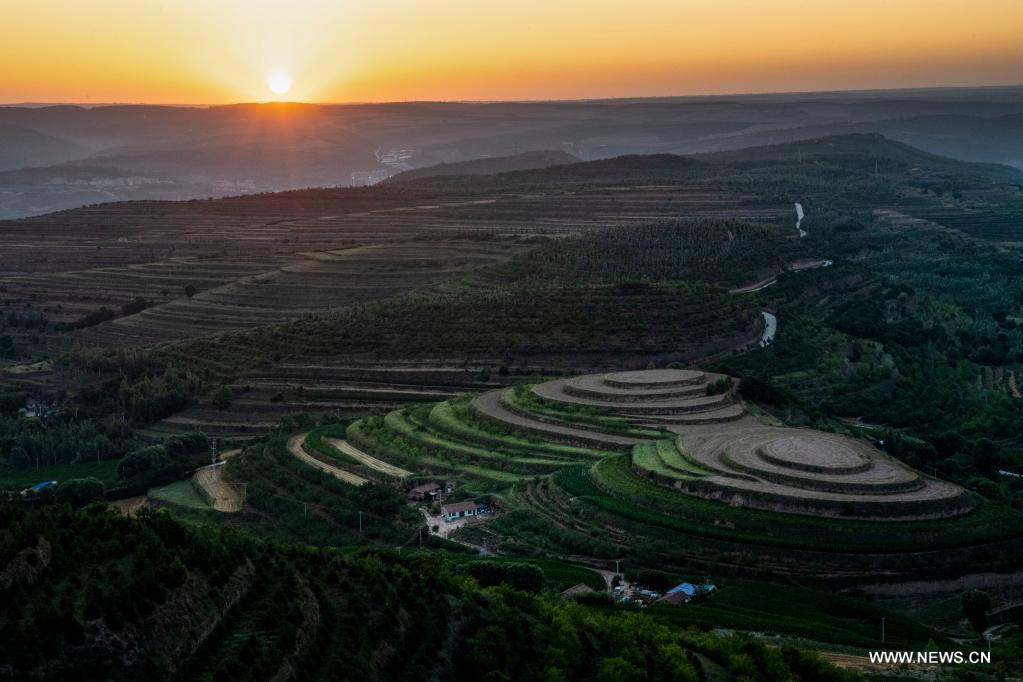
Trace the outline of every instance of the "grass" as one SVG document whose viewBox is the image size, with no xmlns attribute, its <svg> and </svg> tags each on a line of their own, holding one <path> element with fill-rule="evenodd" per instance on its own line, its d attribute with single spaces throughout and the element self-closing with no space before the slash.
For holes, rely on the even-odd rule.
<svg viewBox="0 0 1023 682">
<path fill-rule="evenodd" d="M 539 438 L 528 438 L 510 430 L 501 430 L 491 422 L 483 423 L 474 418 L 468 408 L 469 398 L 461 398 L 438 403 L 430 412 L 429 421 L 432 426 L 452 437 L 482 446 L 495 446 L 505 450 L 547 454 L 561 457 L 582 458 L 600 458 L 614 453 L 600 450 L 544 441 Z"/>
<path fill-rule="evenodd" d="M 59 465 L 34 469 L 29 469 L 0 473 L 0 489 L 22 489 L 43 481 L 54 480 L 61 482 L 73 479 L 90 477 L 99 479 L 108 487 L 112 486 L 117 480 L 117 468 L 118 460 L 106 460 L 106 461 Z"/>
<path fill-rule="evenodd" d="M 633 463 L 640 468 L 657 473 L 668 478 L 684 480 L 707 475 L 707 471 L 697 467 L 684 459 L 672 440 L 664 440 L 654 443 L 642 443 L 635 446 L 632 453 Z"/>
<path fill-rule="evenodd" d="M 564 465 L 565 461 L 531 457 L 511 456 L 488 449 L 458 442 L 430 432 L 423 426 L 423 422 L 414 419 L 417 411 L 407 416 L 402 410 L 388 414 L 385 419 L 386 426 L 396 433 L 414 442 L 420 442 L 425 447 L 436 448 L 448 454 L 453 458 L 468 458 L 483 463 L 492 463 L 497 466 L 508 466 L 523 470 L 521 473 L 536 473 L 540 471 L 548 471 Z"/>
<path fill-rule="evenodd" d="M 148 494 L 151 501 L 188 509 L 204 510 L 212 508 L 196 490 L 192 482 L 188 480 L 174 482 L 165 486 L 151 489 Z"/>
<path fill-rule="evenodd" d="M 436 455 L 439 451 L 409 440 L 405 436 L 388 430 L 385 425 L 372 423 L 372 420 L 359 420 L 351 425 L 346 432 L 348 439 L 352 444 L 373 456 L 411 471 L 460 472 L 492 484 L 500 484 L 504 485 L 521 480 L 526 475 L 505 471 L 500 471 L 457 461 L 450 461 Z"/>
</svg>

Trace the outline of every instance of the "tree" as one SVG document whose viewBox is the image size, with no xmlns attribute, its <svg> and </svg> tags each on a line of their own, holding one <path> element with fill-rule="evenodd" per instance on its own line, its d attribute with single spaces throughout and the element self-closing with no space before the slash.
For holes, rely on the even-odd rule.
<svg viewBox="0 0 1023 682">
<path fill-rule="evenodd" d="M 59 484 L 56 493 L 57 501 L 67 503 L 76 508 L 80 508 L 92 502 L 104 499 L 106 492 L 106 488 L 103 482 L 95 478 L 71 479 Z"/>
<path fill-rule="evenodd" d="M 987 593 L 979 590 L 970 590 L 962 594 L 961 601 L 962 611 L 972 626 L 979 634 L 988 628 L 988 619 L 987 615 L 992 605 L 990 597 Z"/>
<path fill-rule="evenodd" d="M 606 658 L 602 663 L 597 678 L 598 682 L 629 682 L 643 680 L 645 676 L 642 671 L 621 657 Z"/>
<path fill-rule="evenodd" d="M 191 284 L 184 285 L 184 292 L 187 297 L 190 298 L 194 296 L 196 292 L 195 286 Z"/>
</svg>

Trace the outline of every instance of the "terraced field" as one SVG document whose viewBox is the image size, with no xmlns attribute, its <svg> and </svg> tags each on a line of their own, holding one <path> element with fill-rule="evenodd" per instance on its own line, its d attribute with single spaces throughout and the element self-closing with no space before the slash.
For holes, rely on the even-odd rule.
<svg viewBox="0 0 1023 682">
<path fill-rule="evenodd" d="M 431 240 L 382 244 L 241 260 L 216 259 L 199 262 L 167 262 L 117 269 L 105 269 L 48 276 L 44 287 L 39 286 L 40 275 L 12 279 L 8 286 L 8 295 L 31 295 L 37 310 L 45 311 L 52 320 L 71 323 L 104 305 L 140 297 L 157 304 L 140 311 L 78 332 L 68 340 L 78 347 L 103 347 L 153 344 L 291 320 L 307 315 L 325 313 L 427 287 L 504 258 L 523 248 L 513 243 Z M 194 286 L 197 294 L 184 296 L 184 286 Z"/>
<path fill-rule="evenodd" d="M 281 418 L 294 413 L 327 412 L 354 418 L 374 412 L 392 410 L 412 402 L 433 402 L 468 391 L 486 390 L 515 379 L 514 375 L 488 377 L 484 366 L 453 366 L 442 361 L 356 363 L 349 358 L 324 356 L 305 362 L 298 359 L 243 373 L 229 385 L 234 397 L 229 406 L 216 406 L 205 400 L 145 429 L 144 433 L 154 438 L 200 429 L 208 434 L 239 439 L 249 439 L 274 428 Z"/>
<path fill-rule="evenodd" d="M 725 377 L 687 368 L 590 375 L 504 389 L 406 409 L 351 424 L 346 439 L 371 456 L 416 473 L 461 477 L 470 490 L 498 492 L 503 513 L 489 526 L 503 538 L 505 550 L 540 555 L 570 555 L 598 562 L 624 557 L 644 565 L 689 567 L 699 565 L 735 574 L 798 576 L 848 585 L 872 581 L 894 581 L 923 573 L 939 580 L 976 571 L 976 558 L 984 553 L 1004 572 L 1018 559 L 1023 526 L 1012 514 L 949 483 L 923 476 L 861 441 L 837 434 L 774 426 L 747 413 Z"/>
<path fill-rule="evenodd" d="M 437 281 L 515 252 L 507 237 L 560 235 L 644 220 L 679 216 L 771 219 L 782 215 L 782 206 L 754 201 L 750 196 L 691 180 L 668 185 L 616 187 L 601 183 L 550 192 L 500 191 L 486 188 L 437 190 L 407 187 L 306 191 L 208 201 L 112 203 L 0 223 L 5 253 L 17 254 L 0 264 L 0 302 L 11 311 L 43 316 L 51 327 L 50 340 L 58 350 L 79 343 L 89 346 L 147 344 L 284 320 L 377 299 Z M 141 296 L 153 307 L 139 314 L 129 315 L 70 338 L 52 327 L 73 324 L 104 306 L 114 311 Z M 184 287 L 194 287 L 195 296 L 184 296 Z M 469 236 L 475 243 L 450 243 Z"/>
</svg>

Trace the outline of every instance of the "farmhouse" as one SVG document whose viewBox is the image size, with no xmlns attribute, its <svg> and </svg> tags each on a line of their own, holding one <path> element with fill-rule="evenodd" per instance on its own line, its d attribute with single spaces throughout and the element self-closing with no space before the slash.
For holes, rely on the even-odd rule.
<svg viewBox="0 0 1023 682">
<path fill-rule="evenodd" d="M 438 498 L 441 494 L 442 490 L 440 485 L 434 482 L 430 482 L 414 486 L 408 491 L 408 499 L 418 501 L 422 501 L 427 499 L 434 500 Z"/>
<path fill-rule="evenodd" d="M 443 515 L 446 520 L 451 521 L 459 518 L 476 516 L 479 512 L 479 505 L 473 501 L 460 502 L 443 505 L 441 509 Z"/>
</svg>

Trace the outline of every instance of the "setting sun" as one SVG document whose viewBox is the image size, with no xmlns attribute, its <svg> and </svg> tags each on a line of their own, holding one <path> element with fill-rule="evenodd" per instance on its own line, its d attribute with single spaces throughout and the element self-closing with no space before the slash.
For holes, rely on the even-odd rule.
<svg viewBox="0 0 1023 682">
<path fill-rule="evenodd" d="M 275 70 L 268 74 L 267 79 L 267 86 L 274 94 L 283 95 L 290 91 L 292 84 L 291 76 L 286 72 L 282 70 Z"/>
<path fill-rule="evenodd" d="M 343 3 L 324 0 L 236 0 L 163 2 L 118 0 L 6 2 L 0 29 L 0 63 L 10 65 L 0 83 L 0 102 L 49 101 L 103 102 L 226 103 L 284 95 L 290 100 L 333 102 L 406 100 L 580 98 L 1016 83 L 1023 63 L 1019 37 L 1023 10 L 1018 0 L 979 0 L 973 3 L 919 0 L 863 0 L 859 3 L 794 0 L 771 4 L 744 0 L 638 0 L 626 10 L 621 3 L 577 0 L 472 3 L 467 0 L 443 0 L 440 6 L 408 0 L 383 0 L 377 3 Z M 862 17 L 883 16 L 864 34 Z"/>
</svg>

